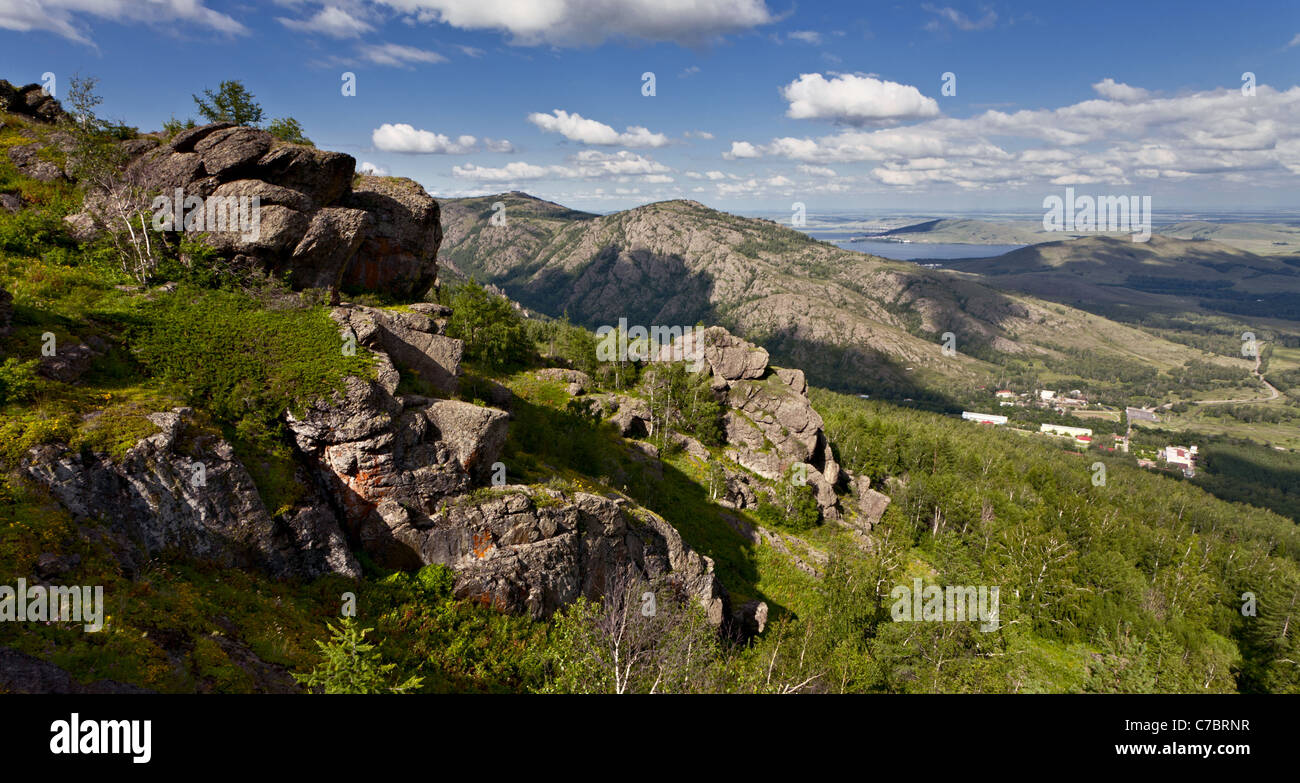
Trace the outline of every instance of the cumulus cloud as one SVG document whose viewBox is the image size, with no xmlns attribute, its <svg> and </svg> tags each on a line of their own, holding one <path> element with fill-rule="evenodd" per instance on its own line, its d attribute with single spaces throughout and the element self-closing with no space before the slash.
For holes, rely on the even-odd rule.
<svg viewBox="0 0 1300 783">
<path fill-rule="evenodd" d="M 724 158 L 730 160 L 756 158 L 761 157 L 763 153 L 751 143 L 743 141 L 734 141 L 729 151 L 723 154 Z"/>
<path fill-rule="evenodd" d="M 916 87 L 859 75 L 837 74 L 828 79 L 819 73 L 804 74 L 781 89 L 781 95 L 789 104 L 786 115 L 796 119 L 827 119 L 855 125 L 892 123 L 897 121 L 937 116 L 940 112 L 936 101 L 923 95 Z"/>
<path fill-rule="evenodd" d="M 389 169 L 367 161 L 363 161 L 357 167 L 357 172 L 363 174 L 378 176 L 389 176 Z"/>
<path fill-rule="evenodd" d="M 706 140 L 710 140 L 714 138 L 714 134 L 704 131 L 695 130 L 693 131 L 686 131 L 683 135 L 687 138 L 697 138 Z"/>
<path fill-rule="evenodd" d="M 1102 97 L 1064 106 L 1008 113 L 992 109 L 967 118 L 937 118 L 902 127 L 846 130 L 819 137 L 778 137 L 765 143 L 734 141 L 724 159 L 783 158 L 814 166 L 838 163 L 871 162 L 871 178 L 890 187 L 918 189 L 950 185 L 973 190 L 1017 188 L 1048 183 L 1127 185 L 1140 180 L 1158 179 L 1183 180 L 1197 178 L 1215 181 L 1294 186 L 1294 174 L 1300 174 L 1300 86 L 1281 91 L 1260 84 L 1257 98 L 1244 99 L 1236 86 L 1159 98 L 1149 91 L 1108 80 L 1093 86 Z"/>
<path fill-rule="evenodd" d="M 372 132 L 372 142 L 377 149 L 389 152 L 424 154 L 467 154 L 477 150 L 477 139 L 471 135 L 462 135 L 454 139 L 442 134 L 415 128 L 409 124 L 401 123 L 395 124 L 385 123 Z"/>
<path fill-rule="evenodd" d="M 1092 88 L 1101 96 L 1108 99 L 1124 102 L 1136 101 L 1148 98 L 1151 94 L 1148 90 L 1133 87 L 1123 83 L 1118 83 L 1113 79 L 1108 77 L 1100 82 L 1093 84 Z"/>
<path fill-rule="evenodd" d="M 651 3 L 640 0 L 378 0 L 414 21 L 443 23 L 465 30 L 495 30 L 508 34 L 515 45 L 596 46 L 611 38 L 617 38 L 696 45 L 773 22 L 774 18 L 763 0 L 657 0 Z"/>
<path fill-rule="evenodd" d="M 586 144 L 605 146 L 646 147 L 650 148 L 666 146 L 670 142 L 666 135 L 650 132 L 646 127 L 636 126 L 629 126 L 624 133 L 620 133 L 610 126 L 575 113 L 571 114 L 563 110 L 555 109 L 552 114 L 534 113 L 528 115 L 527 120 L 545 132 L 559 133 L 570 140 Z"/>
<path fill-rule="evenodd" d="M 1 0 L 0 5 L 0 28 L 19 32 L 46 31 L 77 42 L 94 46 L 87 17 L 126 23 L 140 23 L 152 25 L 167 25 L 182 23 L 228 34 L 246 34 L 247 28 L 231 16 L 208 8 L 203 0 L 154 0 L 145 4 L 134 0 Z"/>
<path fill-rule="evenodd" d="M 391 43 L 362 46 L 359 51 L 362 58 L 374 64 L 398 67 L 409 67 L 414 63 L 437 63 L 446 62 L 447 58 L 439 53 L 414 47 Z"/>
<path fill-rule="evenodd" d="M 533 179 L 613 179 L 622 181 L 630 177 L 641 177 L 643 181 L 657 183 L 670 182 L 671 178 L 663 179 L 672 169 L 647 157 L 625 150 L 614 153 L 607 153 L 597 150 L 584 150 L 568 158 L 565 165 L 540 166 L 523 162 L 514 162 L 495 168 L 476 165 L 454 166 L 453 173 L 455 177 L 494 182 L 509 182 Z"/>
<path fill-rule="evenodd" d="M 316 14 L 305 19 L 292 19 L 278 16 L 276 20 L 289 29 L 301 32 L 320 34 L 335 38 L 352 38 L 373 30 L 373 26 L 337 6 L 326 6 L 319 10 Z"/>
<path fill-rule="evenodd" d="M 474 165 L 457 166 L 453 167 L 453 176 L 487 182 L 507 182 L 540 179 L 548 175 L 549 168 L 535 165 L 520 161 L 516 161 L 499 168 L 490 168 Z"/>
</svg>

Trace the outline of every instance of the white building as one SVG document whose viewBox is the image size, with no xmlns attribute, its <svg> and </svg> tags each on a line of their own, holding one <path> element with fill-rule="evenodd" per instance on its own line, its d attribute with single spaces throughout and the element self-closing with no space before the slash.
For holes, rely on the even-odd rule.
<svg viewBox="0 0 1300 783">
<path fill-rule="evenodd" d="M 1168 464 L 1181 466 L 1186 469 L 1190 469 L 1194 468 L 1198 450 L 1197 446 L 1185 447 L 1169 445 L 1161 452 L 1161 458 Z"/>
<path fill-rule="evenodd" d="M 1046 401 L 1051 400 L 1056 396 L 1056 392 L 1051 390 L 1039 390 L 1039 394 L 1040 400 Z"/>
<path fill-rule="evenodd" d="M 1092 429 L 1046 423 L 1040 424 L 1040 432 L 1059 436 L 1079 438 L 1080 437 L 1091 437 L 1093 433 Z"/>
<path fill-rule="evenodd" d="M 991 414 L 966 411 L 963 411 L 962 418 L 966 420 L 974 421 L 985 424 L 1002 425 L 1006 424 L 1008 420 L 1006 416 Z"/>
</svg>

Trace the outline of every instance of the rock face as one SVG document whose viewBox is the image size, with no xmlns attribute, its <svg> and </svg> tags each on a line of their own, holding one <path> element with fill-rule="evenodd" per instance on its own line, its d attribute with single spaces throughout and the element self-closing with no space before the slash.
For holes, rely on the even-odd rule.
<svg viewBox="0 0 1300 783">
<path fill-rule="evenodd" d="M 330 315 L 346 334 L 350 331 L 361 345 L 386 353 L 396 364 L 408 369 L 440 391 L 448 393 L 456 391 L 463 346 L 462 341 L 444 336 L 451 310 L 440 305 L 428 303 L 416 303 L 409 306 L 403 311 L 356 306 L 334 308 Z"/>
<path fill-rule="evenodd" d="M 536 618 L 549 616 L 557 609 L 581 596 L 595 600 L 633 579 L 646 582 L 669 581 L 698 599 L 715 626 L 727 617 L 727 600 L 713 573 L 713 562 L 685 546 L 676 530 L 659 516 L 640 508 L 631 508 L 623 501 L 580 492 L 568 497 L 549 490 L 536 497 L 525 487 L 507 487 L 483 500 L 467 499 L 451 503 L 428 530 L 410 532 L 412 543 L 420 546 L 422 561 L 443 563 L 458 570 L 456 595 L 514 611 L 526 611 Z"/>
<path fill-rule="evenodd" d="M 287 273 L 294 288 L 323 288 L 381 292 L 404 299 L 419 299 L 436 283 L 436 256 L 442 237 L 438 204 L 412 180 L 363 176 L 354 178 L 355 160 L 350 155 L 280 142 L 264 131 L 221 122 L 179 132 L 170 142 L 149 149 L 145 144 L 126 150 L 138 154 L 128 166 L 128 176 L 150 193 L 174 198 L 179 188 L 184 198 L 197 197 L 210 209 L 222 199 L 230 215 L 240 200 L 258 199 L 256 228 L 206 225 L 205 241 L 226 258 L 244 258 L 278 274 Z M 199 232 L 199 228 L 184 221 L 173 229 Z"/>
<path fill-rule="evenodd" d="M 473 490 L 487 483 L 507 437 L 507 412 L 464 402 L 396 394 L 398 374 L 383 349 L 404 328 L 412 328 L 403 314 L 363 307 L 341 307 L 333 311 L 343 330 L 357 329 L 360 340 L 377 347 L 377 380 L 348 379 L 346 392 L 319 402 L 300 417 L 287 417 L 299 448 L 316 469 L 342 511 L 345 528 L 371 558 L 387 567 L 412 568 L 435 562 L 457 570 L 457 595 L 542 618 L 581 595 L 596 599 L 620 579 L 671 580 L 698 598 L 717 624 L 727 618 L 725 594 L 713 574 L 712 562 L 685 546 L 677 532 L 660 517 L 621 501 L 578 492 L 570 498 L 551 491 L 534 496 L 526 486 Z M 431 308 L 419 314 L 435 323 L 442 312 Z M 403 350 L 416 350 L 414 340 L 402 339 Z M 455 373 L 458 363 L 441 366 L 442 370 Z"/>
<path fill-rule="evenodd" d="M 43 123 L 54 123 L 65 115 L 57 100 L 45 93 L 41 84 L 29 84 L 20 88 L 5 80 L 0 79 L 0 111 L 21 115 Z"/>
<path fill-rule="evenodd" d="M 802 370 L 768 367 L 768 353 L 718 326 L 686 335 L 661 350 L 660 360 L 686 360 L 712 377 L 712 387 L 723 397 L 728 409 L 723 420 L 729 459 L 768 480 L 782 480 L 792 466 L 803 463 L 807 481 L 814 489 L 824 517 L 837 519 L 840 515 L 835 489 L 842 475 L 823 430 L 823 420 L 813 408 L 807 396 L 807 384 Z M 754 492 L 748 488 L 742 491 L 733 479 L 743 481 L 743 476 L 728 476 L 724 501 L 741 509 L 754 503 Z"/>
<path fill-rule="evenodd" d="M 865 476 L 860 476 L 852 480 L 853 490 L 857 496 L 858 508 L 858 515 L 856 523 L 864 532 L 869 531 L 879 523 L 891 501 L 889 496 L 870 488 L 870 479 Z"/>
<path fill-rule="evenodd" d="M 345 269 L 344 284 L 351 289 L 382 290 L 405 299 L 418 299 L 437 282 L 437 269 L 434 261 L 443 237 L 439 206 L 418 184 L 408 178 L 361 177 L 345 200 L 347 206 L 365 211 L 374 218 L 374 227 L 365 237 L 355 261 Z"/>
<path fill-rule="evenodd" d="M 183 408 L 147 417 L 160 431 L 137 442 L 119 461 L 101 453 L 75 452 L 60 443 L 35 447 L 21 462 L 26 475 L 43 484 L 77 518 L 99 517 L 108 523 L 123 564 L 135 571 L 156 554 L 173 551 L 227 566 L 256 567 L 276 576 L 316 576 L 331 572 L 358 577 L 361 572 L 337 524 L 329 514 L 318 511 L 325 503 L 304 502 L 296 511 L 276 521 L 268 513 L 247 470 L 235 457 L 231 445 L 214 435 L 194 431 L 191 410 Z"/>
</svg>

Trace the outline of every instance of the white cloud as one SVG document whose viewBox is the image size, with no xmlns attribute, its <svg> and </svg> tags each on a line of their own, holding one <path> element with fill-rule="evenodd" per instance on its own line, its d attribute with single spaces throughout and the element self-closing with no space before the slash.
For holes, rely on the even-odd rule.
<svg viewBox="0 0 1300 783">
<path fill-rule="evenodd" d="M 788 38 L 812 45 L 819 45 L 823 42 L 821 34 L 815 31 L 794 31 L 787 35 Z"/>
<path fill-rule="evenodd" d="M 476 151 L 476 138 L 471 135 L 462 135 L 453 140 L 448 136 L 421 129 L 402 123 L 397 124 L 385 123 L 372 132 L 372 142 L 377 149 L 390 152 L 429 154 L 465 154 Z"/>
<path fill-rule="evenodd" d="M 483 143 L 486 149 L 493 152 L 504 153 L 511 153 L 515 152 L 515 148 L 510 141 L 502 139 L 500 140 L 488 138 L 484 138 Z"/>
<path fill-rule="evenodd" d="M 741 32 L 775 21 L 763 0 L 596 0 L 379 0 L 384 4 L 418 22 L 438 22 L 469 30 L 498 30 L 511 36 L 511 43 L 520 45 L 595 46 L 613 37 L 696 45 L 730 34 Z"/>
<path fill-rule="evenodd" d="M 321 34 L 335 38 L 352 38 L 374 29 L 371 25 L 336 6 L 326 6 L 310 18 L 298 20 L 280 17 L 276 20 L 286 27 L 295 31 Z"/>
<path fill-rule="evenodd" d="M 693 65 L 684 69 L 678 74 L 680 78 L 687 78 L 701 72 L 701 67 Z"/>
<path fill-rule="evenodd" d="M 540 179 L 548 175 L 550 168 L 526 163 L 521 161 L 517 161 L 498 168 L 487 168 L 476 165 L 457 166 L 453 167 L 453 173 L 456 177 L 494 182 L 505 182 Z"/>
<path fill-rule="evenodd" d="M 1287 45 L 1287 48 L 1298 46 L 1300 46 L 1300 33 L 1297 33 L 1291 40 Z"/>
<path fill-rule="evenodd" d="M 1236 86 L 1160 98 L 1141 88 L 1103 81 L 1095 88 L 1106 97 L 1053 108 L 1007 112 L 992 110 L 966 118 L 937 118 L 906 126 L 873 130 L 851 129 L 815 138 L 779 137 L 764 143 L 734 141 L 725 159 L 784 158 L 813 166 L 831 163 L 873 162 L 872 178 L 893 187 L 917 189 L 946 186 L 977 190 L 1018 188 L 1055 183 L 1125 185 L 1145 179 L 1196 180 L 1295 187 L 1294 175 L 1300 174 L 1300 86 L 1281 91 L 1260 84 L 1257 98 L 1244 99 Z"/>
<path fill-rule="evenodd" d="M 1100 82 L 1093 84 L 1091 88 L 1104 98 L 1124 102 L 1144 100 L 1152 94 L 1147 90 L 1130 86 L 1123 83 L 1119 83 L 1108 77 Z"/>
<path fill-rule="evenodd" d="M 87 16 L 124 23 L 141 23 L 153 25 L 189 24 L 228 34 L 247 34 L 247 28 L 231 16 L 208 8 L 202 0 L 155 0 L 145 3 L 134 0 L 0 0 L 0 28 L 19 32 L 46 31 L 77 42 L 94 46 L 89 25 L 83 18 Z"/>
<path fill-rule="evenodd" d="M 692 130 L 694 131 L 686 131 L 683 135 L 687 138 L 697 138 L 705 140 L 711 140 L 714 138 L 714 134 L 704 131 Z"/>
<path fill-rule="evenodd" d="M 391 43 L 362 46 L 359 51 L 363 59 L 375 64 L 397 67 L 409 67 L 413 63 L 437 63 L 446 62 L 447 58 L 439 53 L 414 47 Z"/>
<path fill-rule="evenodd" d="M 646 182 L 662 183 L 672 180 L 661 178 L 672 170 L 649 158 L 626 150 L 610 153 L 594 150 L 584 150 L 566 159 L 568 165 L 540 166 L 519 161 L 495 168 L 473 165 L 455 166 L 452 173 L 457 177 L 485 181 L 506 182 L 530 179 L 613 179 L 624 182 L 627 177 L 640 176 Z"/>
<path fill-rule="evenodd" d="M 796 168 L 799 172 L 810 176 L 825 177 L 837 177 L 836 171 L 828 167 L 801 164 Z"/>
<path fill-rule="evenodd" d="M 730 160 L 756 158 L 761 157 L 762 153 L 751 143 L 743 141 L 734 141 L 729 151 L 723 154 L 724 158 Z"/>
<path fill-rule="evenodd" d="M 389 176 L 389 170 L 381 166 L 367 161 L 364 161 L 358 165 L 356 169 L 358 173 L 376 176 Z"/>
<path fill-rule="evenodd" d="M 934 14 L 939 18 L 929 21 L 923 28 L 927 30 L 936 31 L 942 28 L 942 22 L 946 22 L 963 31 L 972 31 L 988 29 L 994 26 L 997 20 L 997 15 L 991 8 L 982 7 L 984 14 L 979 20 L 973 20 L 964 13 L 951 7 L 937 7 L 928 3 L 923 3 L 922 8 L 930 13 Z"/>
<path fill-rule="evenodd" d="M 583 150 L 570 159 L 579 166 L 583 176 L 654 174 L 669 172 L 669 168 L 647 157 L 625 150 L 614 153 L 606 153 L 595 150 Z"/>
<path fill-rule="evenodd" d="M 606 146 L 645 147 L 653 148 L 666 146 L 670 142 L 666 135 L 651 132 L 646 128 L 638 126 L 629 126 L 624 133 L 617 132 L 613 127 L 597 121 L 585 118 L 578 114 L 556 109 L 553 114 L 533 113 L 528 115 L 527 119 L 543 131 L 558 133 L 570 140 L 586 144 Z"/>
<path fill-rule="evenodd" d="M 789 104 L 786 115 L 796 119 L 828 119 L 855 125 L 887 123 L 936 116 L 940 113 L 936 101 L 923 95 L 916 87 L 859 75 L 843 74 L 834 75 L 828 80 L 820 73 L 804 74 L 781 89 L 781 95 Z"/>
</svg>

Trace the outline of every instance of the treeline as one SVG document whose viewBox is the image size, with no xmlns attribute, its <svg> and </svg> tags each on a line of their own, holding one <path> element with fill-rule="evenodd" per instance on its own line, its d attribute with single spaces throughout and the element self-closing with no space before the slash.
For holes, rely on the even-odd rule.
<svg viewBox="0 0 1300 783">
<path fill-rule="evenodd" d="M 916 686 L 938 690 L 969 690 L 997 682 L 1002 689 L 1124 691 L 1300 691 L 1296 635 L 1282 630 L 1296 620 L 1292 598 L 1300 588 L 1300 533 L 1291 522 L 1268 512 L 1214 499 L 1198 487 L 1105 458 L 1105 480 L 1096 484 L 1093 458 L 1082 459 L 1021 436 L 819 391 L 814 398 L 842 464 L 886 487 L 894 500 L 876 534 L 878 554 L 912 562 L 936 584 L 999 585 L 1002 597 L 1003 629 L 989 647 L 983 635 L 944 640 L 943 622 L 902 630 L 901 623 L 879 623 L 867 633 L 872 651 L 909 658 Z M 1241 595 L 1254 592 L 1261 606 L 1257 616 L 1243 616 Z M 1045 659 L 1078 650 L 1077 664 L 1053 669 Z M 894 633 L 909 640 L 911 652 L 880 644 Z M 885 591 L 901 573 L 889 572 L 880 587 Z"/>
</svg>

